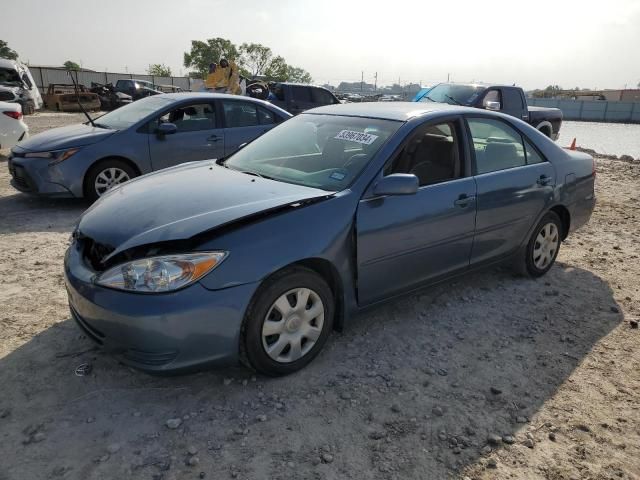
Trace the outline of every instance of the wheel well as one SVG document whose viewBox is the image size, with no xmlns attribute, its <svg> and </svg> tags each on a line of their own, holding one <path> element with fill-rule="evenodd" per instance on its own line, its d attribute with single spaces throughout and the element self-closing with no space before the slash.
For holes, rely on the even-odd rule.
<svg viewBox="0 0 640 480">
<path fill-rule="evenodd" d="M 292 264 L 287 267 L 296 266 L 303 266 L 314 271 L 324 279 L 332 290 L 336 303 L 334 329 L 342 331 L 344 323 L 344 294 L 342 282 L 337 270 L 333 264 L 327 260 L 316 258 L 311 258 L 299 261 Z"/>
<path fill-rule="evenodd" d="M 117 160 L 121 161 L 125 163 L 133 169 L 137 176 L 141 175 L 142 173 L 136 164 L 129 159 L 125 157 L 117 156 L 111 156 L 107 157 L 104 157 L 96 161 L 89 166 L 85 172 L 83 180 L 83 190 L 86 196 L 87 188 L 87 174 L 97 165 L 103 162 L 110 160 Z"/>
<path fill-rule="evenodd" d="M 538 130 L 545 135 L 549 137 L 551 137 L 552 130 L 550 126 L 546 125 L 544 125 L 540 127 L 539 126 Z"/>
<path fill-rule="evenodd" d="M 142 173 L 136 164 L 129 159 L 125 157 L 117 156 L 108 156 L 110 157 L 105 157 L 98 160 L 93 163 L 87 168 L 83 182 L 83 184 L 86 179 L 86 175 L 92 168 L 101 163 L 110 160 L 117 160 L 125 162 L 128 165 L 135 171 L 138 176 L 142 174 Z"/>
<path fill-rule="evenodd" d="M 568 235 L 570 228 L 570 214 L 567 208 L 561 205 L 557 205 L 550 209 L 559 216 L 562 222 L 563 229 L 562 236 L 562 240 L 566 239 Z"/>
</svg>

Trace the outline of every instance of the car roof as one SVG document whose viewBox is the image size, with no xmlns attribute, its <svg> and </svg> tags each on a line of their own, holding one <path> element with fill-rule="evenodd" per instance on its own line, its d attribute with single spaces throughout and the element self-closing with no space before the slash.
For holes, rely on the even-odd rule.
<svg viewBox="0 0 640 480">
<path fill-rule="evenodd" d="M 474 82 L 464 83 L 466 82 L 457 83 L 459 82 L 442 82 L 432 86 L 443 85 L 449 85 L 470 86 L 474 87 L 495 88 L 521 88 L 515 85 L 502 84 L 498 83 Z"/>
<path fill-rule="evenodd" d="M 178 92 L 176 93 L 164 93 L 153 96 L 156 97 L 169 99 L 176 102 L 180 101 L 197 100 L 211 100 L 212 98 L 234 100 L 239 100 L 251 102 L 265 106 L 282 114 L 286 117 L 293 116 L 278 106 L 266 101 L 250 97 L 238 95 L 207 92 Z"/>
<path fill-rule="evenodd" d="M 320 114 L 374 118 L 399 121 L 407 121 L 413 118 L 436 112 L 444 112 L 448 111 L 452 113 L 478 112 L 475 108 L 457 106 L 432 102 L 428 103 L 424 102 L 364 102 L 360 103 L 355 103 L 339 104 L 324 106 L 312 109 L 305 112 L 307 114 Z"/>
</svg>

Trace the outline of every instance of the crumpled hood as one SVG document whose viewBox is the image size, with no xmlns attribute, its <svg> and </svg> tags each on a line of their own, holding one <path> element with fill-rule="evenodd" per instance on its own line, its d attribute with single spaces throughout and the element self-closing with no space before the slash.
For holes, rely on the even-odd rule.
<svg viewBox="0 0 640 480">
<path fill-rule="evenodd" d="M 133 247 L 167 241 L 188 239 L 200 233 L 257 213 L 304 200 L 331 195 L 328 191 L 256 177 L 216 165 L 214 161 L 200 161 L 185 164 L 153 173 L 128 182 L 104 195 L 81 217 L 78 228 L 78 234 L 106 247 L 111 252 L 103 261 Z"/>
<path fill-rule="evenodd" d="M 118 131 L 101 128 L 95 128 L 89 125 L 80 124 L 51 129 L 33 136 L 28 139 L 21 142 L 14 148 L 18 152 L 22 151 L 35 152 L 49 151 L 88 145 L 102 140 L 116 133 Z"/>
</svg>

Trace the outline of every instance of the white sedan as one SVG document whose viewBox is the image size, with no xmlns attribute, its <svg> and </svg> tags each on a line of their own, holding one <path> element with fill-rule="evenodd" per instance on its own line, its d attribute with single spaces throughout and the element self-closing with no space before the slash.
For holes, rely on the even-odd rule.
<svg viewBox="0 0 640 480">
<path fill-rule="evenodd" d="M 12 147 L 18 142 L 28 137 L 28 126 L 24 123 L 21 106 L 16 103 L 0 102 L 0 149 L 7 149 Z"/>
</svg>

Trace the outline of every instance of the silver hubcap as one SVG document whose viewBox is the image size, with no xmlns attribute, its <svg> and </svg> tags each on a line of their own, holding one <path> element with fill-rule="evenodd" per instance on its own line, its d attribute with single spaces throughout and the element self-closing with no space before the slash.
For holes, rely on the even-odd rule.
<svg viewBox="0 0 640 480">
<path fill-rule="evenodd" d="M 540 231 L 536 239 L 533 251 L 533 260 L 536 267 L 541 270 L 547 267 L 553 260 L 558 249 L 559 243 L 559 233 L 555 223 L 547 223 Z"/>
<path fill-rule="evenodd" d="M 296 288 L 283 294 L 273 303 L 264 320 L 262 330 L 262 338 L 263 348 L 270 358 L 280 363 L 288 363 L 293 362 L 301 358 L 311 350 L 320 336 L 324 321 L 324 305 L 318 294 L 312 290 L 305 288 Z"/>
<path fill-rule="evenodd" d="M 96 193 L 100 196 L 110 189 L 131 179 L 129 176 L 123 169 L 113 167 L 115 168 L 108 168 L 99 173 L 96 178 L 94 186 Z"/>
</svg>

